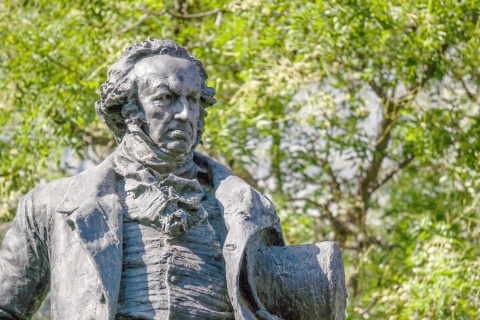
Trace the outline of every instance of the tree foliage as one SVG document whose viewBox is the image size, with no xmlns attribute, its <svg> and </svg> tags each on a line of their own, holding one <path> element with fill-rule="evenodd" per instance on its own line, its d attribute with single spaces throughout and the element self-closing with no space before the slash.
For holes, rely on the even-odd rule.
<svg viewBox="0 0 480 320">
<path fill-rule="evenodd" d="M 228 164 L 238 175 L 273 198 L 283 222 L 283 227 L 290 244 L 331 239 L 342 245 L 347 270 L 349 297 L 349 318 L 434 319 L 470 319 L 480 316 L 479 227 L 479 196 L 480 110 L 479 105 L 480 47 L 479 6 L 476 0 L 413 1 L 385 0 L 337 1 L 259 0 L 198 2 L 192 0 L 158 1 L 142 0 L 120 1 L 11 1 L 0 3 L 0 94 L 0 184 L 2 220 L 11 220 L 18 197 L 37 184 L 67 174 L 66 154 L 73 151 L 81 159 L 92 158 L 92 145 L 103 152 L 113 149 L 113 137 L 96 118 L 93 106 L 107 69 L 127 45 L 149 37 L 173 39 L 188 48 L 208 69 L 210 85 L 216 87 L 218 104 L 210 109 L 202 151 Z"/>
</svg>

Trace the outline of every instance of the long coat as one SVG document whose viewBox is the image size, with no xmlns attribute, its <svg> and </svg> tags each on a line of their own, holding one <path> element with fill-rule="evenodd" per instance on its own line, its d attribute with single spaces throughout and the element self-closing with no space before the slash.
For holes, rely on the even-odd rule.
<svg viewBox="0 0 480 320">
<path fill-rule="evenodd" d="M 0 255 L 0 319 L 29 319 L 38 308 L 47 293 L 51 292 L 51 314 L 53 319 L 111 319 L 115 318 L 122 266 L 122 232 L 123 220 L 121 204 L 115 186 L 122 177 L 116 172 L 112 155 L 99 165 L 73 177 L 60 179 L 33 189 L 21 199 L 12 229 L 6 235 Z M 279 220 L 271 203 L 245 182 L 231 173 L 228 169 L 209 158 L 195 153 L 194 161 L 208 173 L 208 179 L 222 208 L 228 232 L 223 250 L 226 267 L 227 284 L 236 319 L 259 319 L 258 313 L 264 319 L 277 319 L 265 310 L 255 290 L 244 291 L 245 284 L 251 280 L 241 272 L 247 248 L 263 244 L 267 245 L 284 246 Z"/>
</svg>

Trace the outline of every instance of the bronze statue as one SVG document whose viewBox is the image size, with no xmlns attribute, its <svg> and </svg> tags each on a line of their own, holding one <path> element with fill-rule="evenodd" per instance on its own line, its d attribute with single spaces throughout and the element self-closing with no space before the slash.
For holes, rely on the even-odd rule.
<svg viewBox="0 0 480 320">
<path fill-rule="evenodd" d="M 194 151 L 202 137 L 207 108 L 215 103 L 214 90 L 206 85 L 207 74 L 200 61 L 191 57 L 184 48 L 171 41 L 149 39 L 127 49 L 119 61 L 110 68 L 107 81 L 101 86 L 101 100 L 96 103 L 96 111 L 114 133 L 119 145 L 115 151 L 99 165 L 73 177 L 60 179 L 34 189 L 22 198 L 12 228 L 5 237 L 0 255 L 0 319 L 25 319 L 32 316 L 47 293 L 51 292 L 51 314 L 53 319 L 345 319 L 345 296 L 343 265 L 338 247 L 330 242 L 286 248 L 277 215 L 271 202 L 219 163 Z"/>
</svg>

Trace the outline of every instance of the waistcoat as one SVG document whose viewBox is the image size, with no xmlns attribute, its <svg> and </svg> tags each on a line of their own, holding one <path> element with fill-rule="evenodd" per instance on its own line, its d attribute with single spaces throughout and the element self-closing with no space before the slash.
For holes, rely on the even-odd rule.
<svg viewBox="0 0 480 320">
<path fill-rule="evenodd" d="M 217 201 L 210 190 L 201 201 L 202 209 L 207 213 L 207 218 L 175 237 L 171 237 L 159 228 L 132 219 L 124 214 L 123 241 L 123 259 L 122 272 L 116 319 L 234 319 L 233 310 L 228 295 L 222 250 L 227 231 Z"/>
</svg>

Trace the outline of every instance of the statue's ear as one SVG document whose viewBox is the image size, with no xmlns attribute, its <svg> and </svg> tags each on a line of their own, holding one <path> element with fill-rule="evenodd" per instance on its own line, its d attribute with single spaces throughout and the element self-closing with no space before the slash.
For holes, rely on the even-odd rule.
<svg viewBox="0 0 480 320">
<path fill-rule="evenodd" d="M 142 113 L 139 106 L 138 107 L 138 103 L 137 99 L 129 99 L 126 104 L 122 107 L 121 112 L 122 116 L 126 119 L 132 118 L 134 116 L 138 113 L 140 112 Z"/>
<path fill-rule="evenodd" d="M 138 90 L 136 82 L 132 79 L 130 79 L 131 87 L 129 95 L 126 102 L 123 106 L 121 110 L 122 117 L 126 119 L 126 120 L 131 119 L 139 118 L 140 120 L 145 121 L 145 117 L 143 108 L 140 101 L 138 94 Z"/>
<path fill-rule="evenodd" d="M 130 96 L 126 104 L 122 107 L 121 111 L 122 117 L 126 120 L 124 120 L 128 130 L 132 131 L 129 126 L 133 125 L 142 129 L 147 134 L 148 128 L 145 128 L 146 119 L 145 115 L 138 98 L 138 96 L 136 93 Z"/>
</svg>

